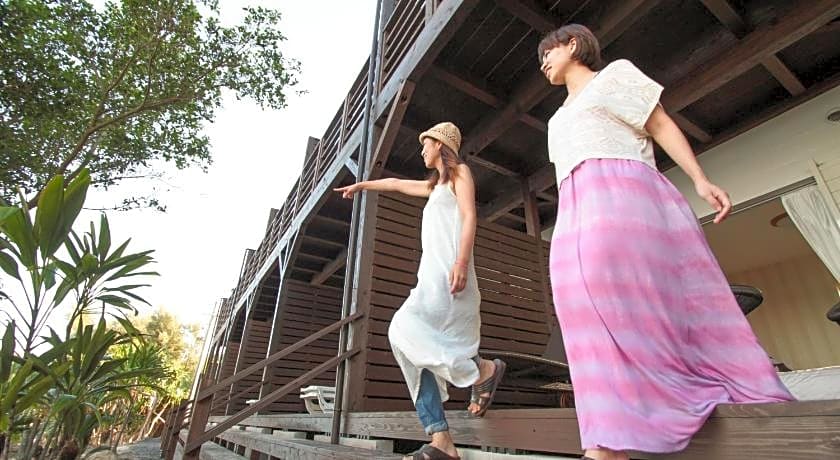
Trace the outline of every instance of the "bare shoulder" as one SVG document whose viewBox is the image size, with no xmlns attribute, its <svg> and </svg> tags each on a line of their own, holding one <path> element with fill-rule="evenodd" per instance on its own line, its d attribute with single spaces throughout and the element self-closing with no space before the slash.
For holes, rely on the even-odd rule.
<svg viewBox="0 0 840 460">
<path fill-rule="evenodd" d="M 464 177 L 472 177 L 471 171 L 469 167 L 466 163 L 462 163 L 457 165 L 457 169 L 459 176 Z"/>
</svg>

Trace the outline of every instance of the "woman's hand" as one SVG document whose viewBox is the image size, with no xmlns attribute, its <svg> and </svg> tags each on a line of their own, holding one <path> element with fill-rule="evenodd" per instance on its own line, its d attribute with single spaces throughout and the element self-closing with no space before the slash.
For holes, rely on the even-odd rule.
<svg viewBox="0 0 840 460">
<path fill-rule="evenodd" d="M 348 199 L 352 199 L 354 194 L 359 191 L 363 190 L 363 185 L 359 182 L 343 187 L 335 188 L 334 191 L 341 192 L 343 198 Z"/>
<path fill-rule="evenodd" d="M 712 206 L 717 213 L 714 219 L 714 223 L 720 223 L 727 217 L 732 207 L 730 199 L 728 195 L 724 190 L 707 180 L 695 181 L 695 189 L 699 196 Z"/>
<path fill-rule="evenodd" d="M 451 270 L 449 275 L 450 293 L 455 294 L 462 291 L 466 286 L 467 268 L 465 263 L 456 262 Z"/>
</svg>

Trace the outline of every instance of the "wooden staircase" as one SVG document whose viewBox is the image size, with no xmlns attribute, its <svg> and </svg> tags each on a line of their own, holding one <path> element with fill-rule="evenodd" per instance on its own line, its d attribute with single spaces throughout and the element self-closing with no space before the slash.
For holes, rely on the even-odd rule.
<svg viewBox="0 0 840 460">
<path fill-rule="evenodd" d="M 401 459 L 402 455 L 388 452 L 316 441 L 303 438 L 286 437 L 282 434 L 293 434 L 289 432 L 263 433 L 245 430 L 231 429 L 221 434 L 212 442 L 207 442 L 202 445 L 199 456 L 200 460 L 267 460 L 271 458 L 293 460 L 337 459 L 358 460 L 390 460 Z M 175 455 L 175 460 L 180 460 L 182 451 L 179 447 Z M 187 431 L 183 429 L 181 436 L 186 439 Z"/>
</svg>

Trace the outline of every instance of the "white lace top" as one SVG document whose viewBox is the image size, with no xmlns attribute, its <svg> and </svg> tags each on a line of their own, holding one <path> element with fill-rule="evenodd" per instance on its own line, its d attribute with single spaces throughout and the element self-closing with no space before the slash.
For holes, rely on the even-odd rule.
<svg viewBox="0 0 840 460">
<path fill-rule="evenodd" d="M 555 165 L 558 186 L 583 160 L 595 158 L 606 158 L 638 160 L 655 168 L 652 139 L 643 126 L 658 103 L 663 87 L 643 73 L 629 61 L 623 59 L 612 62 L 597 74 L 572 100 L 568 100 L 548 121 L 548 149 L 550 161 Z"/>
</svg>

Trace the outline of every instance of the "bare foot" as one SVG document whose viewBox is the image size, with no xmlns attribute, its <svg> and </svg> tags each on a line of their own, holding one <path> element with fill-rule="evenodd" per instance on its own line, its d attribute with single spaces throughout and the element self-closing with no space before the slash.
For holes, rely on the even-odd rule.
<svg viewBox="0 0 840 460">
<path fill-rule="evenodd" d="M 478 385 L 493 377 L 496 367 L 494 362 L 489 360 L 481 359 L 479 366 L 479 380 L 473 385 Z M 471 403 L 468 408 L 468 411 L 474 415 L 480 410 L 480 406 L 475 403 Z M 490 397 L 490 392 L 480 393 L 480 396 L 486 397 Z"/>
</svg>

